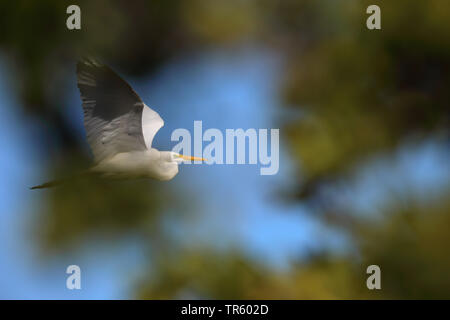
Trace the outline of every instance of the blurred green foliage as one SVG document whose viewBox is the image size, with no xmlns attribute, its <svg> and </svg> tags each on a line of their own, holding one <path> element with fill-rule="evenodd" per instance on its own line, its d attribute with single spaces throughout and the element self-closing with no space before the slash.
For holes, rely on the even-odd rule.
<svg viewBox="0 0 450 320">
<path fill-rule="evenodd" d="M 306 113 L 301 125 L 293 123 L 287 127 L 294 153 L 300 158 L 306 181 L 299 195 L 314 193 L 323 180 L 327 181 L 352 170 L 356 164 L 376 152 L 392 150 L 408 138 L 417 139 L 446 134 L 449 123 L 448 101 L 450 97 L 448 89 L 450 82 L 449 70 L 450 40 L 447 36 L 449 28 L 448 19 L 444 19 L 442 12 L 449 12 L 450 4 L 440 1 L 399 1 L 382 6 L 382 31 L 371 31 L 364 27 L 366 15 L 361 14 L 370 2 L 366 1 L 357 5 L 352 0 L 340 5 L 339 10 L 344 26 L 338 27 L 339 32 L 315 32 L 317 36 L 306 49 L 301 48 L 292 61 L 286 87 L 286 98 L 290 103 L 301 107 Z M 316 28 L 327 28 L 321 25 Z"/>
<path fill-rule="evenodd" d="M 321 193 L 322 188 L 344 181 L 361 165 L 377 154 L 394 152 L 404 141 L 442 140 L 448 146 L 450 69 L 450 2 L 442 0 L 354 1 L 311 0 L 263 1 L 211 1 L 207 0 L 131 1 L 0 1 L 0 48 L 16 71 L 15 86 L 25 112 L 37 119 L 42 119 L 49 136 L 58 137 L 50 145 L 49 174 L 53 176 L 81 167 L 88 162 L 78 140 L 63 117 L 64 89 L 71 80 L 61 74 L 73 74 L 75 59 L 81 54 L 96 54 L 115 64 L 127 75 L 141 76 L 152 72 L 168 59 L 211 47 L 226 47 L 253 42 L 280 51 L 284 58 L 286 72 L 282 88 L 284 103 L 303 112 L 301 119 L 288 122 L 283 130 L 293 158 L 301 171 L 298 186 L 290 198 L 312 206 L 329 225 L 339 228 L 353 240 L 354 252 L 345 254 L 320 252 L 293 263 L 289 271 L 273 271 L 240 252 L 216 252 L 210 248 L 193 248 L 186 252 L 167 240 L 160 228 L 161 213 L 175 203 L 187 204 L 174 190 L 152 181 L 106 183 L 101 181 L 79 181 L 69 187 L 55 188 L 49 192 L 37 226 L 37 240 L 49 251 L 77 245 L 90 234 L 102 233 L 114 239 L 128 233 L 140 233 L 149 249 L 149 271 L 136 284 L 136 296 L 140 298 L 256 298 L 334 299 L 357 298 L 450 298 L 450 260 L 446 246 L 449 240 L 450 205 L 445 197 L 449 190 L 442 190 L 443 197 L 434 198 L 424 204 L 396 196 L 375 222 L 364 217 L 364 211 L 351 216 Z M 65 27 L 65 8 L 74 2 L 82 7 L 83 32 L 69 32 Z M 365 287 L 366 267 L 372 263 L 382 267 L 382 291 L 370 291 Z M 382 11 L 382 30 L 370 31 L 365 27 L 366 9 L 369 4 L 380 4 Z M 51 83 L 59 83 L 57 95 L 48 92 Z M 188 213 L 196 208 L 182 208 Z"/>
</svg>

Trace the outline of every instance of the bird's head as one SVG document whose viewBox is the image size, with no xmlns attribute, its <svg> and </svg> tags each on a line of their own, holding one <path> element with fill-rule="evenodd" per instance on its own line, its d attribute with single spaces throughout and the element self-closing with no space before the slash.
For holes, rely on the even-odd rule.
<svg viewBox="0 0 450 320">
<path fill-rule="evenodd" d="M 173 178 L 178 172 L 178 165 L 184 162 L 199 161 L 206 161 L 206 159 L 199 157 L 188 156 L 180 154 L 174 152 L 162 151 L 160 156 L 159 171 L 159 180 L 169 180 Z"/>
</svg>

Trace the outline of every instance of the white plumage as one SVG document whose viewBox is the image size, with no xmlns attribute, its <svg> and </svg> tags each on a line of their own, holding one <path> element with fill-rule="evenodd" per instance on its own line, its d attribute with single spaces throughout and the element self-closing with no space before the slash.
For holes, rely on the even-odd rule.
<svg viewBox="0 0 450 320">
<path fill-rule="evenodd" d="M 81 97 L 84 114 L 84 122 L 87 139 L 95 159 L 95 165 L 88 172 L 99 173 L 106 177 L 134 178 L 139 177 L 146 177 L 161 180 L 171 180 L 178 172 L 178 165 L 185 160 L 205 160 L 201 158 L 182 155 L 168 151 L 162 151 L 152 148 L 152 142 L 159 129 L 163 126 L 164 122 L 157 112 L 148 107 L 131 87 L 110 68 L 92 59 L 85 59 L 77 63 L 77 82 Z M 43 188 L 52 186 L 56 183 L 51 182 L 31 188 Z"/>
</svg>

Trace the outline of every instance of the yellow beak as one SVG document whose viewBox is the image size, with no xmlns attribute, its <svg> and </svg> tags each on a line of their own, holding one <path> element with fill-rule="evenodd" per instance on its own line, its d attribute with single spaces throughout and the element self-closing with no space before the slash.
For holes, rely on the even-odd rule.
<svg viewBox="0 0 450 320">
<path fill-rule="evenodd" d="M 186 160 L 197 161 L 206 161 L 206 159 L 204 158 L 199 157 L 187 156 L 179 154 L 177 156 L 181 158 Z"/>
</svg>

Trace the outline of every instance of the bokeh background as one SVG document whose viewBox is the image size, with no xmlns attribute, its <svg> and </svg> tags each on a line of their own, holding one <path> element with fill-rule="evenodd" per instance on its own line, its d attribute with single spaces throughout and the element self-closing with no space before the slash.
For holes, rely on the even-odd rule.
<svg viewBox="0 0 450 320">
<path fill-rule="evenodd" d="M 172 299 L 195 298 L 272 299 L 371 299 L 450 298 L 449 106 L 450 96 L 450 2 L 443 0 L 340 0 L 253 1 L 249 0 L 85 1 L 1 1 L 0 6 L 0 299 Z M 159 112 L 166 124 L 154 139 L 157 148 L 170 149 L 176 144 L 169 139 L 174 128 L 193 128 L 193 120 L 203 120 L 203 128 L 280 128 L 280 172 L 274 176 L 260 176 L 257 165 L 184 165 L 172 182 L 142 181 L 113 182 L 81 181 L 53 189 L 32 191 L 28 187 L 87 167 L 91 160 L 82 122 L 81 103 L 76 85 L 75 64 L 78 57 L 90 53 L 111 66 L 133 86 L 146 103 Z M 82 290 L 66 290 L 66 266 L 77 263 L 82 269 Z M 82 30 L 70 32 L 66 27 L 66 7 L 74 3 L 81 7 Z M 381 7 L 382 31 L 366 29 L 366 8 L 373 3 Z M 381 267 L 382 290 L 368 290 L 366 268 L 373 263 Z"/>
</svg>

